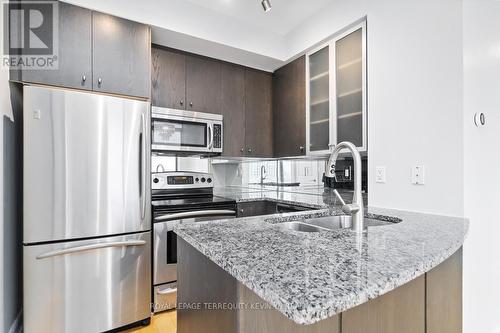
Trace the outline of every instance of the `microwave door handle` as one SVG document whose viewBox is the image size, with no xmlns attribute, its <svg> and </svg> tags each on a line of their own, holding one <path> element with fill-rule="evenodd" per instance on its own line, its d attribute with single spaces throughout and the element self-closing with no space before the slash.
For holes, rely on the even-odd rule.
<svg viewBox="0 0 500 333">
<path fill-rule="evenodd" d="M 208 130 L 209 142 L 208 149 L 211 150 L 212 150 L 213 146 L 213 124 L 209 123 L 211 124 L 208 124 Z"/>
<path fill-rule="evenodd" d="M 62 255 L 98 249 L 113 247 L 121 247 L 138 246 L 142 246 L 146 244 L 146 241 L 142 240 L 136 240 L 132 241 L 123 241 L 115 242 L 99 243 L 80 246 L 67 248 L 66 249 L 51 251 L 37 256 L 36 259 L 43 259 Z"/>
<path fill-rule="evenodd" d="M 146 166 L 146 149 L 147 151 L 146 142 L 146 123 L 144 113 L 141 113 L 141 131 L 140 135 L 141 141 L 141 152 L 140 161 L 141 165 L 140 170 L 140 207 L 141 217 L 142 221 L 145 217 L 146 205 L 146 181 L 147 181 L 146 177 L 147 173 Z"/>
<path fill-rule="evenodd" d="M 232 210 L 205 210 L 203 211 L 199 211 L 185 212 L 169 214 L 159 216 L 154 219 L 156 222 L 163 221 L 179 220 L 179 219 L 195 217 L 221 216 L 236 216 L 236 211 Z"/>
</svg>

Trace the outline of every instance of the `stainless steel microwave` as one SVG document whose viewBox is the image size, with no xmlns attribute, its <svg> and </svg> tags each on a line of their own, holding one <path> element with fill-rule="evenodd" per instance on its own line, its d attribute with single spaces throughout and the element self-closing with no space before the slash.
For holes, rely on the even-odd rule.
<svg viewBox="0 0 500 333">
<path fill-rule="evenodd" d="M 151 146 L 153 151 L 161 153 L 172 153 L 179 152 L 199 154 L 221 154 L 223 150 L 223 117 L 222 115 L 158 107 L 152 107 L 152 139 Z"/>
</svg>

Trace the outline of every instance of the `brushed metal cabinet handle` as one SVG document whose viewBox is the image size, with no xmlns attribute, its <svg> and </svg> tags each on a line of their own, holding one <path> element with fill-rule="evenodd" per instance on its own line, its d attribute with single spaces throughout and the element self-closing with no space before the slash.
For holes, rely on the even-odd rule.
<svg viewBox="0 0 500 333">
<path fill-rule="evenodd" d="M 163 289 L 159 290 L 158 289 L 157 294 L 162 295 L 172 294 L 177 292 L 177 288 L 167 288 Z"/>
</svg>

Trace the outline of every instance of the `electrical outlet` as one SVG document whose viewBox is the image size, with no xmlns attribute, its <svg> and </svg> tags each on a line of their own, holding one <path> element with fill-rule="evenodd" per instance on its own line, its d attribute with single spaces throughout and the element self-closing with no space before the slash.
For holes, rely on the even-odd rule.
<svg viewBox="0 0 500 333">
<path fill-rule="evenodd" d="M 386 167 L 384 166 L 380 166 L 376 167 L 376 183 L 386 183 Z"/>
<path fill-rule="evenodd" d="M 411 179 L 411 183 L 415 185 L 421 185 L 425 184 L 425 166 L 416 166 L 412 167 Z"/>
</svg>

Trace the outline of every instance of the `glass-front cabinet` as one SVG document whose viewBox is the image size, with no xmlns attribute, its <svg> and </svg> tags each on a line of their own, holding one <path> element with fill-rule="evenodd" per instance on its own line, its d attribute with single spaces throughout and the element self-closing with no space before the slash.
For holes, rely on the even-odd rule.
<svg viewBox="0 0 500 333">
<path fill-rule="evenodd" d="M 367 151 L 367 119 L 366 96 L 366 22 L 362 22 L 340 34 L 330 41 L 307 53 L 306 60 L 306 147 L 308 155 L 325 154 L 329 152 L 329 146 L 342 141 L 349 141 L 354 143 L 360 151 Z"/>
</svg>

